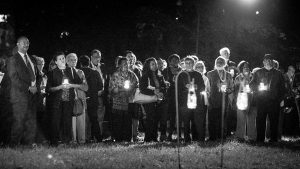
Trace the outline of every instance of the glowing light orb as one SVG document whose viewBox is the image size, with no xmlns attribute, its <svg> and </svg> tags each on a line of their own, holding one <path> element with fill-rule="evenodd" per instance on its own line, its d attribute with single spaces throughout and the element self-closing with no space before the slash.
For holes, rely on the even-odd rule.
<svg viewBox="0 0 300 169">
<path fill-rule="evenodd" d="M 249 84 L 247 84 L 244 89 L 244 92 L 249 93 L 250 93 L 251 90 Z"/>
<path fill-rule="evenodd" d="M 228 87 L 224 84 L 221 85 L 221 90 L 222 92 L 226 92 L 227 88 Z"/>
<path fill-rule="evenodd" d="M 248 107 L 248 94 L 243 92 L 242 92 L 238 94 L 237 100 L 237 104 L 236 104 L 238 109 L 241 110 L 246 110 Z"/>
<path fill-rule="evenodd" d="M 69 80 L 68 79 L 64 79 L 62 84 L 65 85 L 69 84 Z"/>
<path fill-rule="evenodd" d="M 52 159 L 54 157 L 50 154 L 48 154 L 47 157 L 48 159 Z"/>
<path fill-rule="evenodd" d="M 259 85 L 259 89 L 258 87 L 259 91 L 266 91 L 267 89 L 267 87 L 262 81 Z"/>
<path fill-rule="evenodd" d="M 129 80 L 125 80 L 124 84 L 124 88 L 127 89 L 131 88 L 130 87 L 130 81 Z"/>
</svg>

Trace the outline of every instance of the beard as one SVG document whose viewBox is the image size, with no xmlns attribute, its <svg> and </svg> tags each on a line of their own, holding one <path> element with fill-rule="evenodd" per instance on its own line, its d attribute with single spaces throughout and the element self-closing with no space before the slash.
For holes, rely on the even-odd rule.
<svg viewBox="0 0 300 169">
<path fill-rule="evenodd" d="M 224 70 L 224 67 L 215 66 L 217 67 L 214 67 L 218 70 Z"/>
</svg>

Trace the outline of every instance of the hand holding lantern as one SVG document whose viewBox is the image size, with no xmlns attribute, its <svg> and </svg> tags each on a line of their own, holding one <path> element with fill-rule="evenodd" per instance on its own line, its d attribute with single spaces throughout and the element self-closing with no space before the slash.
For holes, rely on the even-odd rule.
<svg viewBox="0 0 300 169">
<path fill-rule="evenodd" d="M 68 85 L 69 84 L 69 80 L 68 79 L 64 79 L 62 84 L 64 85 Z"/>
<path fill-rule="evenodd" d="M 251 91 L 249 84 L 247 84 L 246 86 L 245 84 L 244 91 L 246 93 L 250 93 Z"/>
<path fill-rule="evenodd" d="M 187 107 L 190 109 L 195 109 L 197 106 L 197 99 L 196 95 L 194 82 L 194 78 L 193 78 L 189 86 L 188 90 L 188 94 Z"/>
<path fill-rule="evenodd" d="M 129 80 L 125 80 L 124 83 L 124 87 L 125 89 L 129 89 L 130 87 L 130 81 Z"/>
<path fill-rule="evenodd" d="M 258 91 L 266 91 L 267 89 L 267 87 L 262 81 L 259 85 L 258 89 L 260 90 Z"/>
<path fill-rule="evenodd" d="M 69 89 L 70 87 L 69 79 L 65 78 L 65 80 L 64 78 L 62 84 L 63 88 L 64 89 Z"/>
<path fill-rule="evenodd" d="M 221 89 L 220 87 L 221 92 L 224 92 L 225 93 L 227 89 L 227 85 L 225 84 L 221 84 Z"/>
</svg>

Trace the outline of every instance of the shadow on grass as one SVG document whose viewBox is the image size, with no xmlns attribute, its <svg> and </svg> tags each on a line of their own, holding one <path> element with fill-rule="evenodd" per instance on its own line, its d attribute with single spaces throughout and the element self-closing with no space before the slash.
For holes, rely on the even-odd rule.
<svg viewBox="0 0 300 169">
<path fill-rule="evenodd" d="M 204 142 L 200 142 L 182 143 L 182 141 L 179 145 L 177 142 L 142 142 L 138 143 L 126 142 L 118 142 L 120 143 L 115 142 L 107 143 L 103 144 L 103 143 L 93 146 L 102 146 L 106 147 L 115 146 L 122 146 L 129 147 L 135 149 L 150 149 L 154 148 L 155 149 L 168 148 L 185 147 L 192 145 L 196 145 L 202 148 L 213 148 L 217 147 L 221 145 L 221 141 L 206 141 Z M 249 146 L 262 147 L 278 148 L 283 149 L 288 149 L 294 151 L 299 151 L 300 149 L 300 138 L 294 138 L 296 139 L 284 140 L 274 143 L 270 143 L 266 142 L 266 143 L 246 142 L 240 142 L 236 140 L 232 139 L 228 139 L 224 141 L 224 145 L 225 145 L 231 142 L 237 142 L 241 144 L 245 144 Z"/>
<path fill-rule="evenodd" d="M 135 142 L 137 143 L 129 142 L 112 142 L 98 143 L 76 144 L 69 144 L 61 145 L 57 147 L 53 147 L 45 145 L 37 145 L 36 147 L 28 146 L 17 146 L 13 148 L 4 146 L 0 148 L 9 148 L 19 150 L 33 149 L 36 148 L 45 147 L 52 148 L 65 149 L 72 148 L 70 149 L 85 148 L 109 148 L 114 146 L 118 146 L 127 147 L 131 149 L 153 149 L 172 148 L 176 148 L 178 147 L 182 148 L 193 145 L 194 146 L 196 145 L 201 148 L 215 148 L 221 145 L 221 141 L 207 141 L 203 142 L 197 142 L 185 143 L 181 142 L 179 145 L 177 142 Z M 282 141 L 274 143 L 268 143 L 244 142 L 238 141 L 234 139 L 228 139 L 224 140 L 224 145 L 229 144 L 232 142 L 237 142 L 235 143 L 244 144 L 253 147 L 266 147 L 284 149 L 288 149 L 292 151 L 300 151 L 300 137 L 296 138 L 284 139 Z"/>
<path fill-rule="evenodd" d="M 248 145 L 250 146 L 261 147 L 277 148 L 282 149 L 288 149 L 294 151 L 299 151 L 300 149 L 300 137 L 293 138 L 291 137 L 289 138 L 285 138 L 280 141 L 276 142 L 263 142 L 265 143 L 252 142 L 238 141 L 233 139 L 229 140 L 227 140 L 227 142 L 232 141 Z"/>
</svg>

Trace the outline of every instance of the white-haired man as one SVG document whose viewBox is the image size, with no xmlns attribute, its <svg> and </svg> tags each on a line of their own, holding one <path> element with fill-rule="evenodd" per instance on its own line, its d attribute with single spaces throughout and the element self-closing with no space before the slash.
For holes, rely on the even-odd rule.
<svg viewBox="0 0 300 169">
<path fill-rule="evenodd" d="M 229 72 L 225 71 L 226 62 L 225 58 L 221 56 L 219 56 L 215 61 L 215 66 L 214 70 L 208 72 L 207 75 L 208 80 L 209 78 L 210 86 L 209 106 L 208 111 L 208 117 L 209 139 L 213 141 L 221 138 L 221 131 L 222 125 L 221 127 L 222 111 L 222 93 L 226 93 L 225 105 L 228 106 L 228 96 L 233 90 L 233 81 L 232 77 Z M 224 115 L 224 121 L 225 123 L 226 112 Z M 227 108 L 224 109 L 227 110 Z"/>
</svg>

